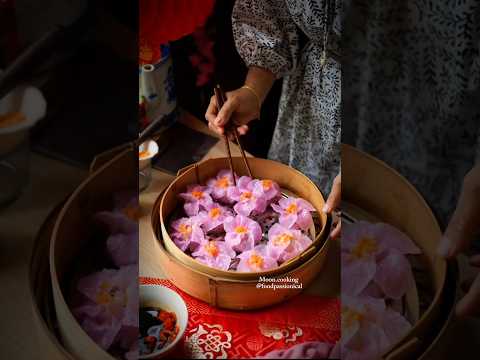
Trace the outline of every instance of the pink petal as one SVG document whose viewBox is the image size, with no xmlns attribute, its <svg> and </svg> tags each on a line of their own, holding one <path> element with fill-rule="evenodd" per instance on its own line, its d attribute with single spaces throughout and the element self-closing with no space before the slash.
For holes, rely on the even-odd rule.
<svg viewBox="0 0 480 360">
<path fill-rule="evenodd" d="M 280 214 L 282 214 L 284 212 L 283 208 L 276 204 L 272 203 L 271 206 L 274 211 Z"/>
<path fill-rule="evenodd" d="M 249 216 L 253 210 L 254 210 L 255 206 L 252 202 L 239 202 L 234 206 L 234 210 L 239 214 L 245 216 Z"/>
<path fill-rule="evenodd" d="M 287 197 L 289 198 L 281 198 L 278 203 L 282 209 L 285 209 L 296 200 L 292 199 L 294 198 Z"/>
<path fill-rule="evenodd" d="M 383 324 L 383 328 L 390 343 L 391 344 L 395 343 L 408 333 L 411 328 L 411 324 L 400 314 L 393 310 L 387 308 L 384 318 Z"/>
<path fill-rule="evenodd" d="M 307 211 L 300 211 L 297 216 L 296 224 L 298 225 L 300 229 L 305 230 L 306 230 L 312 226 L 313 224 L 313 220 L 311 214 Z"/>
<path fill-rule="evenodd" d="M 237 182 L 237 186 L 241 189 L 246 189 L 252 180 L 250 177 L 246 176 L 241 176 L 239 180 Z"/>
<path fill-rule="evenodd" d="M 342 269 L 341 273 L 342 289 L 342 294 L 357 295 L 363 291 L 374 277 L 376 272 L 377 267 L 374 260 L 371 258 L 363 260 L 351 259 L 350 254 L 342 253 Z"/>
<path fill-rule="evenodd" d="M 307 201 L 301 198 L 298 198 L 297 201 L 297 203 L 301 208 L 310 212 L 313 212 L 317 210 Z"/>
<path fill-rule="evenodd" d="M 296 222 L 297 220 L 297 215 L 291 214 L 287 215 L 281 215 L 279 219 L 279 223 L 287 228 L 292 228 Z"/>
<path fill-rule="evenodd" d="M 376 236 L 382 240 L 381 244 L 384 249 L 394 249 L 398 251 L 403 254 L 420 254 L 421 250 L 418 248 L 408 236 L 396 228 L 388 224 L 384 223 L 376 223 L 375 228 Z"/>
<path fill-rule="evenodd" d="M 198 214 L 199 212 L 199 202 L 197 201 L 193 202 L 187 202 L 184 204 L 184 208 L 185 212 L 188 216 L 194 216 Z"/>
<path fill-rule="evenodd" d="M 392 252 L 377 264 L 377 272 L 374 279 L 387 297 L 394 299 L 400 299 L 415 283 L 410 264 L 403 254 L 396 252 Z"/>
<path fill-rule="evenodd" d="M 234 231 L 235 225 L 235 218 L 232 216 L 228 217 L 224 220 L 224 228 L 227 233 L 232 232 Z"/>
<path fill-rule="evenodd" d="M 237 247 L 241 242 L 241 237 L 237 234 L 233 232 L 228 232 L 225 237 L 225 241 L 226 245 L 233 249 Z"/>
</svg>

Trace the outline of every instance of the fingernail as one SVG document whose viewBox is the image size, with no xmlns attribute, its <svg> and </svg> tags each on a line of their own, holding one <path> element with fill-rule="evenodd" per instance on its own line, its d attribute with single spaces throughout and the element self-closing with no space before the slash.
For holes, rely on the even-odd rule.
<svg viewBox="0 0 480 360">
<path fill-rule="evenodd" d="M 329 213 L 331 210 L 330 206 L 326 203 L 323 207 L 322 210 L 324 213 Z"/>
<path fill-rule="evenodd" d="M 448 237 L 444 236 L 442 236 L 442 237 L 437 248 L 437 254 L 444 258 L 445 258 L 448 256 L 450 251 L 451 243 Z"/>
<path fill-rule="evenodd" d="M 215 119 L 215 124 L 218 125 L 222 124 L 221 123 L 221 121 L 222 119 L 218 117 Z"/>
</svg>

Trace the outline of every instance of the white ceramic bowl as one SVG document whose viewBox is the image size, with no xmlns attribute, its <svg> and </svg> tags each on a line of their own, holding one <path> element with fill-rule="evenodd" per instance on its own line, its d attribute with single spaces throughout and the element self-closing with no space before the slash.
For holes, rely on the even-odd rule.
<svg viewBox="0 0 480 360">
<path fill-rule="evenodd" d="M 148 152 L 148 155 L 143 156 L 139 158 L 139 170 L 143 170 L 151 165 L 152 158 L 156 156 L 159 150 L 158 144 L 153 140 L 148 140 L 144 142 L 139 146 L 139 152 L 143 152 L 144 151 Z"/>
<path fill-rule="evenodd" d="M 173 342 L 161 350 L 147 355 L 139 355 L 139 359 L 156 359 L 165 356 L 172 351 L 183 337 L 188 323 L 188 311 L 185 303 L 179 294 L 172 290 L 164 286 L 158 285 L 140 285 L 140 307 L 158 307 L 164 310 L 175 313 L 177 318 L 177 324 L 179 328 L 177 336 Z"/>
</svg>

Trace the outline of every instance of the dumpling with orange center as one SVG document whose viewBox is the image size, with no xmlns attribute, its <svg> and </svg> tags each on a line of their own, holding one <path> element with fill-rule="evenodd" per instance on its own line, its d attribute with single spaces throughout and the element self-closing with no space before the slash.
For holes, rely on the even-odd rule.
<svg viewBox="0 0 480 360">
<path fill-rule="evenodd" d="M 227 217 L 224 222 L 224 229 L 226 233 L 225 238 L 225 243 L 235 251 L 243 251 L 250 250 L 259 242 L 262 237 L 262 231 L 260 225 L 255 221 L 243 215 Z"/>
<path fill-rule="evenodd" d="M 199 185 L 191 185 L 187 187 L 187 191 L 178 195 L 185 201 L 184 206 L 185 213 L 189 216 L 194 216 L 198 215 L 199 211 L 204 208 L 208 205 L 214 203 L 210 195 L 211 191 L 208 187 L 203 186 Z"/>
<path fill-rule="evenodd" d="M 232 260 L 236 255 L 234 251 L 226 245 L 224 241 L 211 240 L 206 242 L 199 247 L 192 255 L 195 259 L 211 267 L 217 268 L 223 270 L 228 270 L 232 262 Z"/>
<path fill-rule="evenodd" d="M 265 198 L 268 202 L 272 201 L 277 198 L 281 195 L 280 188 L 278 184 L 272 180 L 268 179 L 261 180 L 253 180 L 253 191 L 256 196 Z"/>
<path fill-rule="evenodd" d="M 253 249 L 242 253 L 238 255 L 240 261 L 237 268 L 237 271 L 244 272 L 261 272 L 270 270 L 276 268 L 278 265 L 275 259 L 269 256 L 266 250 L 266 245 L 258 245 Z"/>
<path fill-rule="evenodd" d="M 415 286 L 415 280 L 410 262 L 406 255 L 422 253 L 421 251 L 407 235 L 389 224 L 381 223 L 371 223 L 363 221 L 359 221 L 353 224 L 346 224 L 342 231 L 341 251 L 342 257 L 342 294 L 357 296 L 371 286 L 376 289 L 387 298 L 394 299 L 401 299 L 411 289 Z"/>
<path fill-rule="evenodd" d="M 206 233 L 213 231 L 218 232 L 223 231 L 223 222 L 227 216 L 231 216 L 232 213 L 231 210 L 223 206 L 218 203 L 213 202 L 205 206 L 204 209 L 199 212 L 198 217 L 200 223 L 202 227 Z"/>
<path fill-rule="evenodd" d="M 128 266 L 124 266 L 118 269 L 105 269 L 80 278 L 76 284 L 76 288 L 81 296 L 75 299 L 73 303 L 72 312 L 80 324 L 90 335 L 95 342 L 103 345 L 109 348 L 118 337 L 125 331 L 131 331 L 133 324 L 131 320 L 135 318 L 132 316 L 138 312 L 138 296 L 134 296 L 138 291 L 138 265 L 132 265 Z M 117 326 L 105 326 L 112 323 Z"/>
<path fill-rule="evenodd" d="M 172 239 L 179 248 L 183 251 L 189 248 L 194 248 L 198 245 L 204 242 L 205 236 L 203 231 L 200 226 L 199 219 L 195 217 L 193 218 L 182 218 L 172 221 L 170 235 Z"/>
<path fill-rule="evenodd" d="M 316 210 L 310 203 L 305 200 L 300 198 L 289 197 L 287 198 L 283 198 L 278 201 L 278 204 L 272 203 L 271 206 L 275 212 L 280 213 L 279 222 L 280 224 L 288 228 L 295 228 L 306 231 L 313 225 L 313 219 L 311 213 Z"/>
<path fill-rule="evenodd" d="M 301 254 L 305 249 L 309 247 L 312 242 L 310 238 L 299 230 L 286 228 L 276 222 L 269 230 L 268 235 L 269 240 L 267 246 L 267 250 L 269 255 L 280 263 L 281 263 Z"/>
<path fill-rule="evenodd" d="M 230 170 L 224 169 L 219 172 L 216 177 L 207 180 L 207 186 L 211 191 L 211 195 L 214 199 L 223 203 L 227 203 L 231 202 L 227 198 L 227 190 L 234 185 L 233 180 L 232 174 Z"/>
<path fill-rule="evenodd" d="M 238 180 L 237 186 L 230 187 L 227 192 L 227 198 L 229 201 L 236 202 L 234 209 L 236 213 L 245 216 L 249 216 L 253 213 L 254 214 L 260 214 L 265 212 L 267 205 L 267 201 L 265 197 L 261 194 L 257 195 L 254 188 L 255 180 L 252 181 L 251 177 L 243 176 Z"/>
</svg>

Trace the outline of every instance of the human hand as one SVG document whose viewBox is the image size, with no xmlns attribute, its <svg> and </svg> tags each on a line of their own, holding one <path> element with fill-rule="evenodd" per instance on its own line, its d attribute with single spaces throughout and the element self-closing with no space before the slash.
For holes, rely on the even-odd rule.
<svg viewBox="0 0 480 360">
<path fill-rule="evenodd" d="M 439 244 L 438 251 L 439 255 L 449 259 L 468 249 L 472 243 L 480 234 L 480 165 L 477 165 L 468 173 L 464 179 L 463 185 L 457 207 Z M 468 281 L 465 287 L 468 288 L 468 292 L 458 303 L 456 307 L 456 313 L 460 316 L 469 316 L 480 315 L 480 274 L 478 274 L 472 281 Z M 476 267 L 480 267 L 480 255 L 475 255 L 470 258 L 470 264 Z"/>
<path fill-rule="evenodd" d="M 222 107 L 220 111 L 218 111 L 216 97 L 212 95 L 212 97 L 205 116 L 209 124 L 210 129 L 219 134 L 224 135 L 228 124 L 233 123 L 240 135 L 244 135 L 248 130 L 248 123 L 253 120 L 259 117 L 260 113 L 260 107 L 259 100 L 253 92 L 246 88 L 240 88 L 226 93 L 227 100 Z"/>
<path fill-rule="evenodd" d="M 341 174 L 338 174 L 335 178 L 332 185 L 331 191 L 326 202 L 322 211 L 328 214 L 333 212 L 334 210 L 340 206 L 341 198 Z M 330 235 L 333 240 L 339 237 L 341 233 L 341 219 L 338 219 L 338 223 L 334 224 L 334 228 Z"/>
</svg>

